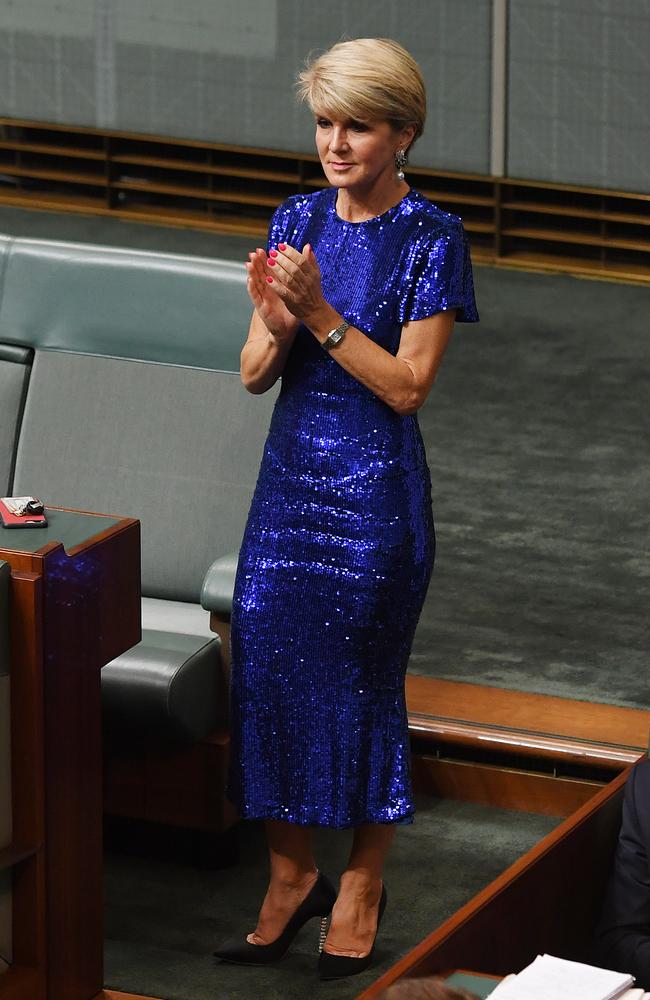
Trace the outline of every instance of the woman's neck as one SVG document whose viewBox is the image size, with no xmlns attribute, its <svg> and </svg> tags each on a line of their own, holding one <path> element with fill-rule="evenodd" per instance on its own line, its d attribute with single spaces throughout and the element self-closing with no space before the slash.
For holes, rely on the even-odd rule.
<svg viewBox="0 0 650 1000">
<path fill-rule="evenodd" d="M 371 188 L 360 190 L 343 187 L 339 189 L 336 201 L 336 213 L 342 220 L 354 223 L 363 222 L 381 215 L 399 203 L 411 188 L 406 181 L 400 181 L 393 175 L 392 179 L 381 184 L 376 182 Z"/>
</svg>

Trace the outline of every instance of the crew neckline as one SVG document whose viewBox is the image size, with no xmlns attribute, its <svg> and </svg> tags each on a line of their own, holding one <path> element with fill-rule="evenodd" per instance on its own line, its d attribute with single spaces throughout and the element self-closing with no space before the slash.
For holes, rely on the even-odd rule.
<svg viewBox="0 0 650 1000">
<path fill-rule="evenodd" d="M 353 222 L 342 218 L 338 213 L 336 207 L 336 203 L 338 195 L 338 188 L 334 187 L 332 190 L 331 207 L 331 212 L 335 220 L 339 223 L 347 226 L 356 227 L 364 226 L 382 221 L 388 216 L 400 209 L 404 204 L 408 200 L 417 192 L 411 187 L 400 200 L 400 201 L 379 215 L 357 222 Z"/>
</svg>

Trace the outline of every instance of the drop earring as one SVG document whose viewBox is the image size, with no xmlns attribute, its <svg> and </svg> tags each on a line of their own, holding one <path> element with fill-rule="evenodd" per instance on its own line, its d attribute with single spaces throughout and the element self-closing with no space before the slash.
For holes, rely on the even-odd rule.
<svg viewBox="0 0 650 1000">
<path fill-rule="evenodd" d="M 400 149 L 395 152 L 395 162 L 398 180 L 403 181 L 404 179 L 404 169 L 407 163 L 407 155 L 405 151 Z"/>
</svg>

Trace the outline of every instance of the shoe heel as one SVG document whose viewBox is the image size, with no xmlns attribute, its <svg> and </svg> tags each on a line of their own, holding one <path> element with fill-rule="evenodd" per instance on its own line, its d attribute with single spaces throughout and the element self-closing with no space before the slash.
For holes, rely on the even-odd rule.
<svg viewBox="0 0 650 1000">
<path fill-rule="evenodd" d="M 329 920 L 329 914 L 320 918 L 319 939 L 318 946 L 318 950 L 319 954 L 322 953 L 328 930 Z"/>
</svg>

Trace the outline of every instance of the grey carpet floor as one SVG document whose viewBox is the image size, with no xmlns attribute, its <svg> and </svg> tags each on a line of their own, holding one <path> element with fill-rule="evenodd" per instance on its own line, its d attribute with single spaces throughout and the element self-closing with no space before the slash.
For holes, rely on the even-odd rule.
<svg viewBox="0 0 650 1000">
<path fill-rule="evenodd" d="M 650 577 L 648 522 L 650 415 L 650 288 L 477 266 L 474 274 L 481 324 L 458 324 L 435 386 L 419 416 L 431 468 L 438 546 L 435 571 L 414 642 L 410 670 L 427 676 L 640 708 L 650 708 L 647 662 Z M 0 232 L 242 259 L 254 240 L 195 231 L 124 223 L 117 220 L 0 208 Z"/>
<path fill-rule="evenodd" d="M 438 380 L 419 417 L 431 467 L 439 547 L 434 574 L 416 637 L 411 663 L 412 672 L 450 679 L 649 709 L 648 659 L 650 572 L 648 505 L 650 485 L 650 288 L 480 267 L 476 275 L 481 324 L 457 325 Z"/>
<path fill-rule="evenodd" d="M 242 863 L 226 871 L 208 872 L 181 865 L 111 854 L 106 857 L 106 924 L 105 977 L 106 987 L 160 997 L 164 1000 L 244 1000 L 256 996 L 279 1000 L 314 996 L 322 1000 L 352 998 L 557 825 L 557 819 L 465 803 L 418 796 L 416 823 L 399 829 L 385 870 L 388 904 L 379 937 L 375 967 L 352 980 L 320 982 L 316 974 L 318 920 L 304 927 L 286 959 L 271 968 L 238 967 L 218 962 L 210 956 L 217 943 L 241 928 L 242 934 L 252 929 L 267 880 L 266 856 L 261 827 L 256 823 L 242 824 Z M 315 830 L 315 853 L 320 867 L 335 881 L 344 867 L 351 833 Z"/>
</svg>

